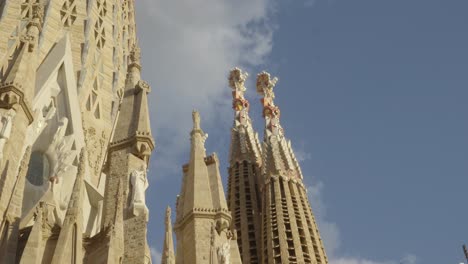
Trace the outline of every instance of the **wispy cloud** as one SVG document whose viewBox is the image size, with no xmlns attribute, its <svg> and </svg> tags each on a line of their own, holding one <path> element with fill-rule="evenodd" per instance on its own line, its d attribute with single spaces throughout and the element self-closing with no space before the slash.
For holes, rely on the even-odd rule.
<svg viewBox="0 0 468 264">
<path fill-rule="evenodd" d="M 205 127 L 221 116 L 231 117 L 231 112 L 227 80 L 228 71 L 235 66 L 252 67 L 263 63 L 271 50 L 274 29 L 269 22 L 273 12 L 274 0 L 234 1 L 227 0 L 177 1 L 153 0 L 143 0 L 137 7 L 139 31 L 147 34 L 140 34 L 143 53 L 143 74 L 154 88 L 150 96 L 152 116 L 158 148 L 157 163 L 169 169 L 179 168 L 181 164 L 174 164 L 179 156 L 187 147 L 189 130 L 191 126 L 191 110 L 198 109 L 201 113 Z"/>
</svg>

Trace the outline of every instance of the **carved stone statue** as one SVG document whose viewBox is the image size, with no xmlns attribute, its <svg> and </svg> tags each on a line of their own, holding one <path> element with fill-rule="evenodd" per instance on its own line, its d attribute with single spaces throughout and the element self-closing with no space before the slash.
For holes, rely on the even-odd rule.
<svg viewBox="0 0 468 264">
<path fill-rule="evenodd" d="M 39 112 L 36 118 L 37 121 L 35 122 L 34 127 L 35 136 L 37 137 L 42 131 L 45 127 L 48 121 L 55 115 L 56 111 L 56 106 L 55 108 L 52 104 L 50 107 L 44 109 L 44 111 Z"/>
<path fill-rule="evenodd" d="M 0 161 L 3 157 L 3 149 L 10 136 L 12 127 L 12 121 L 15 115 L 16 115 L 16 111 L 14 109 L 10 109 L 0 115 L 0 144 Z"/>
<path fill-rule="evenodd" d="M 68 119 L 64 116 L 60 121 L 60 123 L 54 136 L 52 142 L 47 151 L 47 152 L 51 158 L 51 160 L 53 167 L 50 181 L 57 183 L 59 177 L 63 177 L 68 170 L 72 164 L 72 154 L 70 148 L 66 139 L 65 135 L 68 125 Z"/>
<path fill-rule="evenodd" d="M 218 261 L 219 264 L 229 264 L 230 262 L 230 243 L 228 242 L 226 242 L 223 244 L 217 249 Z"/>
<path fill-rule="evenodd" d="M 139 215 L 142 211 L 146 213 L 147 209 L 145 201 L 145 192 L 148 186 L 148 183 L 146 175 L 146 166 L 143 165 L 140 170 L 135 170 L 131 172 L 130 178 L 132 189 L 132 200 L 131 198 L 133 210 L 134 215 Z"/>
</svg>

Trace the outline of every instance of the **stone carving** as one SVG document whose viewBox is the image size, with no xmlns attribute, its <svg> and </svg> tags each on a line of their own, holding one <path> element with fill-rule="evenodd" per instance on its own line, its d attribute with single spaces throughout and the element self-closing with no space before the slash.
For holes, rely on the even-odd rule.
<svg viewBox="0 0 468 264">
<path fill-rule="evenodd" d="M 215 243 L 216 233 L 216 229 L 214 223 L 211 223 L 211 235 L 210 242 L 211 246 L 213 246 L 214 248 Z"/>
<path fill-rule="evenodd" d="M 85 139 L 88 151 L 88 161 L 89 165 L 93 171 L 95 176 L 99 176 L 101 171 L 102 161 L 103 157 L 103 153 L 105 149 L 105 145 L 107 144 L 107 137 L 104 131 L 101 132 L 101 136 L 99 137 L 97 132 L 94 127 L 90 127 L 85 130 Z"/>
<path fill-rule="evenodd" d="M 45 107 L 42 111 L 38 111 L 36 115 L 35 120 L 33 124 L 33 130 L 30 135 L 30 139 L 31 144 L 35 141 L 38 136 L 40 135 L 47 125 L 48 121 L 52 119 L 56 112 L 56 107 L 52 105 L 48 106 L 50 107 Z"/>
<path fill-rule="evenodd" d="M 246 78 L 247 80 L 248 74 L 249 73 L 244 72 L 240 69 L 236 67 L 237 68 L 232 69 L 229 76 L 229 86 L 234 90 L 243 92 L 247 90 L 246 89 L 244 85 Z"/>
<path fill-rule="evenodd" d="M 133 214 L 137 216 L 141 213 L 142 209 L 145 214 L 148 210 L 145 202 L 145 192 L 148 187 L 148 183 L 146 175 L 146 166 L 143 165 L 140 170 L 134 170 L 131 172 L 130 179 L 132 187 L 132 200 L 131 198 L 132 203 L 131 207 L 133 208 Z"/>
<path fill-rule="evenodd" d="M 12 121 L 15 115 L 16 115 L 16 111 L 14 109 L 10 109 L 0 114 L 0 124 L 1 128 L 0 129 L 0 161 L 3 157 L 3 149 L 9 138 L 11 133 L 12 125 Z"/>
<path fill-rule="evenodd" d="M 216 230 L 218 233 L 220 235 L 222 231 L 223 231 L 229 228 L 229 222 L 223 219 L 220 219 L 216 221 Z"/>
<path fill-rule="evenodd" d="M 52 182 L 56 182 L 60 179 L 58 177 L 63 175 L 72 165 L 70 159 L 72 152 L 68 146 L 67 147 L 67 142 L 65 136 L 66 130 L 68 126 L 68 119 L 63 116 L 47 152 L 51 155 L 52 161 L 54 165 L 52 169 L 51 180 Z"/>
<path fill-rule="evenodd" d="M 230 262 L 230 244 L 229 242 L 225 242 L 217 249 L 218 261 L 219 264 L 229 264 Z"/>
<path fill-rule="evenodd" d="M 273 90 L 278 80 L 278 78 L 274 77 L 276 78 L 271 79 L 270 74 L 266 72 L 261 72 L 257 77 L 257 93 L 258 93 L 266 98 L 269 98 L 274 99 L 275 97 Z"/>
<path fill-rule="evenodd" d="M 139 64 L 140 64 L 141 58 L 141 51 L 139 45 L 135 44 L 134 44 L 130 53 L 130 58 L 132 63 Z"/>
</svg>

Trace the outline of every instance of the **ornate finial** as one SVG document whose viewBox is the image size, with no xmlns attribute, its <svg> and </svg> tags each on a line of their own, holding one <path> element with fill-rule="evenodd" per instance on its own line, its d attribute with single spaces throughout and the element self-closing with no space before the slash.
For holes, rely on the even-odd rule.
<svg viewBox="0 0 468 264">
<path fill-rule="evenodd" d="M 257 92 L 264 97 L 261 100 L 263 107 L 263 115 L 266 119 L 266 132 L 272 134 L 279 135 L 283 134 L 283 130 L 280 124 L 279 117 L 280 119 L 280 109 L 274 104 L 274 100 L 275 96 L 273 90 L 273 89 L 279 79 L 275 78 L 271 79 L 270 74 L 264 71 L 257 75 Z"/>
<path fill-rule="evenodd" d="M 171 219 L 171 210 L 170 206 L 167 206 L 166 211 L 166 225 L 167 227 L 170 223 Z"/>
<path fill-rule="evenodd" d="M 273 90 L 278 80 L 278 78 L 274 77 L 276 78 L 271 79 L 270 74 L 264 71 L 257 75 L 257 93 L 265 97 L 265 98 L 269 98 L 274 99 L 275 97 Z"/>
<path fill-rule="evenodd" d="M 244 98 L 244 93 L 246 89 L 244 85 L 245 81 L 248 76 L 248 73 L 244 72 L 239 68 L 236 67 L 230 71 L 229 80 L 229 85 L 232 89 L 233 90 L 232 94 L 233 98 L 233 109 L 236 111 L 240 111 L 244 109 L 248 110 L 249 106 L 249 102 Z"/>
<path fill-rule="evenodd" d="M 140 68 L 141 68 L 141 50 L 138 44 L 138 42 L 137 42 L 132 45 L 132 48 L 130 52 L 130 61 L 129 65 L 132 66 L 136 66 Z"/>
<path fill-rule="evenodd" d="M 248 73 L 242 71 L 240 68 L 236 67 L 230 71 L 229 79 L 229 85 L 233 90 L 238 91 L 244 92 L 246 89 L 244 85 L 244 83 L 247 77 L 248 77 Z"/>
<path fill-rule="evenodd" d="M 192 114 L 193 124 L 193 130 L 201 130 L 200 125 L 200 115 L 198 111 L 197 110 L 193 110 Z"/>
</svg>

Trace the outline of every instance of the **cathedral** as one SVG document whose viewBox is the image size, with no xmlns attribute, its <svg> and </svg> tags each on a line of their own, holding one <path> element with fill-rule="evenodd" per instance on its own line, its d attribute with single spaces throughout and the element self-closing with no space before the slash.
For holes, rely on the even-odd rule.
<svg viewBox="0 0 468 264">
<path fill-rule="evenodd" d="M 98 264 L 141 264 L 152 263 L 147 237 L 149 216 L 145 194 L 148 184 L 148 164 L 155 146 L 150 124 L 148 98 L 151 88 L 141 77 L 141 57 L 136 32 L 134 0 L 0 0 L 0 263 L 43 264 L 49 263 Z M 277 80 L 264 71 L 257 76 L 256 89 L 261 98 L 265 123 L 264 139 L 260 141 L 249 116 L 249 101 L 244 97 L 247 74 L 236 67 L 229 74 L 229 86 L 232 90 L 234 116 L 229 157 L 229 172 L 227 191 L 223 187 L 217 154 L 207 155 L 204 145 L 207 138 L 198 112 L 192 112 L 193 127 L 190 133 L 190 157 L 181 170 L 182 184 L 174 209 L 175 223 L 171 217 L 171 207 L 166 210 L 166 229 L 161 260 L 152 260 L 163 264 L 296 263 L 327 264 L 328 262 L 318 228 L 308 200 L 299 163 L 280 123 L 280 109 L 274 102 L 274 88 Z"/>
</svg>

